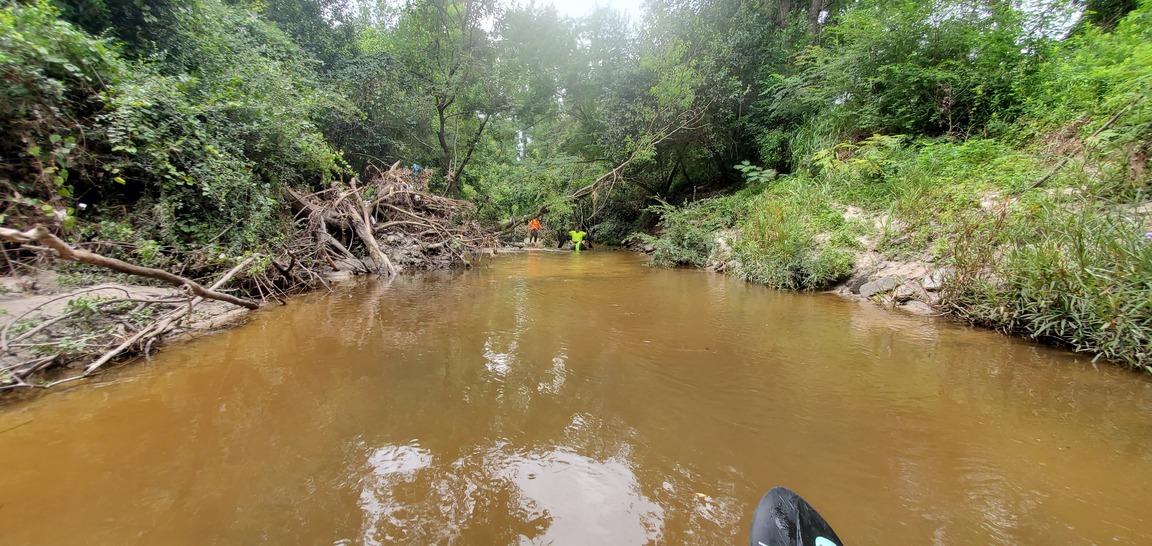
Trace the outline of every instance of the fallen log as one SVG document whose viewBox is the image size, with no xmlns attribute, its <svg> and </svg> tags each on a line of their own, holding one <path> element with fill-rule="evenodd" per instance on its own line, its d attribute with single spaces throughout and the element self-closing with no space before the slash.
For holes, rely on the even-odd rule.
<svg viewBox="0 0 1152 546">
<path fill-rule="evenodd" d="M 348 215 L 355 232 L 368 249 L 370 258 L 374 264 L 377 273 L 394 276 L 398 273 L 397 269 L 380 247 L 371 226 L 372 218 L 371 212 L 363 200 L 355 178 L 353 178 L 350 183 L 355 201 L 353 213 Z"/>
<path fill-rule="evenodd" d="M 185 287 L 198 297 L 222 301 L 250 309 L 258 309 L 260 305 L 256 302 L 207 289 L 194 281 L 163 270 L 134 265 L 117 259 L 107 257 L 88 251 L 71 247 L 42 226 L 37 226 L 32 229 L 24 232 L 14 229 L 0 227 L 0 239 L 18 243 L 40 243 L 55 251 L 61 259 L 103 267 L 122 273 L 156 279 L 181 287 Z"/>
</svg>

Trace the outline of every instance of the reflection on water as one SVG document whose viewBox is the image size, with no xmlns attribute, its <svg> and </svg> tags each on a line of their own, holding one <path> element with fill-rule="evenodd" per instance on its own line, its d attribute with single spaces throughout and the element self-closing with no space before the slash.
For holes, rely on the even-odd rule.
<svg viewBox="0 0 1152 546">
<path fill-rule="evenodd" d="M 364 471 L 364 488 L 361 492 L 359 504 L 365 520 L 361 536 L 363 544 L 377 545 L 410 538 L 408 529 L 418 522 L 419 513 L 414 513 L 395 499 L 394 491 L 400 488 L 401 484 L 409 484 L 417 480 L 417 472 L 431 465 L 432 457 L 430 453 L 414 445 L 378 447 L 369 454 L 366 467 L 358 469 L 357 475 Z"/>
<path fill-rule="evenodd" d="M 791 486 L 812 501 L 851 544 L 1152 543 L 1152 382 L 1108 367 L 1095 370 L 1079 357 L 938 320 L 909 317 L 820 295 L 781 294 L 712 274 L 642 268 L 639 256 L 594 252 L 575 254 L 528 254 L 496 260 L 478 271 L 363 283 L 262 311 L 245 327 L 167 350 L 148 364 L 126 368 L 101 380 L 0 411 L 0 544 L 732 544 L 745 542 L 751 508 L 772 485 Z"/>
<path fill-rule="evenodd" d="M 627 461 L 615 458 L 599 461 L 565 449 L 536 452 L 519 452 L 507 441 L 476 449 L 454 460 L 437 461 L 430 452 L 414 445 L 388 446 L 371 450 L 367 467 L 355 470 L 363 485 L 359 505 L 365 516 L 359 544 L 470 542 L 458 540 L 465 531 L 483 543 L 570 544 L 584 543 L 646 544 L 660 537 L 663 508 L 643 495 Z M 483 529 L 496 513 L 504 529 Z"/>
</svg>

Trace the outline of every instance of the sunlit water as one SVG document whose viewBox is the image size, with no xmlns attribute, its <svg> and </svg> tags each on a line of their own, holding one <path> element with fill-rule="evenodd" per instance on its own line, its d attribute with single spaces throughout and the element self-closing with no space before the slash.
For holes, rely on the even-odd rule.
<svg viewBox="0 0 1152 546">
<path fill-rule="evenodd" d="M 937 319 L 912 317 L 823 295 L 786 295 L 713 274 L 645 268 L 640 257 L 625 253 L 589 252 L 580 254 L 534 253 L 498 259 L 475 271 L 362 283 L 261 311 L 246 326 L 168 349 L 149 363 L 129 366 L 90 383 L 0 410 L 0 544 L 746 544 L 750 513 L 761 494 L 773 485 L 788 485 L 813 502 L 848 544 L 1152 544 L 1152 382 L 1106 365 L 1096 370 L 1084 358 Z"/>
</svg>

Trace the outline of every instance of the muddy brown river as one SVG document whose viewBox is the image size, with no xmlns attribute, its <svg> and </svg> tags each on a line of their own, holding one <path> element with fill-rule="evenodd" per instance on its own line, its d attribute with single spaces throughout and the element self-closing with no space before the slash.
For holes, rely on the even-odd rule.
<svg viewBox="0 0 1152 546">
<path fill-rule="evenodd" d="M 934 318 L 913 317 L 828 296 L 783 294 L 706 272 L 643 268 L 641 257 L 619 251 L 575 254 L 533 253 L 500 258 L 477 270 L 355 284 L 257 312 L 246 326 L 168 348 L 148 363 L 124 367 L 92 382 L 0 409 L 0 545 L 227 545 L 526 544 L 747 544 L 751 512 L 760 496 L 773 485 L 786 485 L 802 494 L 823 513 L 847 544 L 1152 544 L 1152 381 L 1110 366 L 1095 368 L 1083 357 Z"/>
</svg>

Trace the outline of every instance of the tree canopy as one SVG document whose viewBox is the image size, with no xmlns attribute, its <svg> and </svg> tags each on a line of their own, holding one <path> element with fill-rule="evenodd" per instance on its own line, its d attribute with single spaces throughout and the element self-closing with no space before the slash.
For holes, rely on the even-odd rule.
<svg viewBox="0 0 1152 546">
<path fill-rule="evenodd" d="M 1076 56 L 1105 55 L 1109 33 L 1146 34 L 1148 27 L 1120 22 L 1146 20 L 1151 6 L 1134 1 L 1045 0 L 768 1 L 651 0 L 639 21 L 605 7 L 580 17 L 567 17 L 550 5 L 492 0 L 33 0 L 6 0 L 0 9 L 0 122 L 5 215 L 14 219 L 70 218 L 80 201 L 127 209 L 141 235 L 177 247 L 204 245 L 243 247 L 268 242 L 282 225 L 285 188 L 321 189 L 333 180 L 359 175 L 372 165 L 419 165 L 432 171 L 433 190 L 470 199 L 493 225 L 544 209 L 560 224 L 586 224 L 598 236 L 617 239 L 637 227 L 650 204 L 731 191 L 747 183 L 745 164 L 785 172 L 808 169 L 815 153 L 842 141 L 857 141 L 876 134 L 952 139 L 1018 133 L 1021 117 L 1052 126 L 1078 114 L 1049 97 L 1055 85 L 1076 100 L 1081 112 L 1133 82 L 1082 70 Z"/>
</svg>

